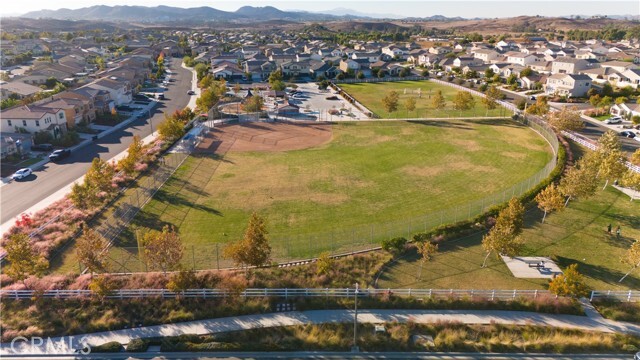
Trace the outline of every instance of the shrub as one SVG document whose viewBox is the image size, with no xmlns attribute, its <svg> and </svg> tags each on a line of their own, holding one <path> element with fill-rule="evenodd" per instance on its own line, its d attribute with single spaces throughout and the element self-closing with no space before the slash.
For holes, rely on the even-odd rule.
<svg viewBox="0 0 640 360">
<path fill-rule="evenodd" d="M 396 255 L 401 253 L 404 251 L 407 241 L 408 240 L 403 237 L 398 237 L 390 239 L 386 239 L 382 241 L 382 249 L 388 252 Z"/>
<path fill-rule="evenodd" d="M 123 350 L 123 346 L 119 342 L 113 341 L 112 342 L 108 342 L 97 346 L 92 346 L 90 347 L 91 353 L 105 353 L 120 352 Z"/>
<path fill-rule="evenodd" d="M 129 352 L 146 352 L 149 346 L 150 342 L 150 340 L 146 339 L 132 339 L 128 344 L 126 347 L 126 351 Z"/>
</svg>

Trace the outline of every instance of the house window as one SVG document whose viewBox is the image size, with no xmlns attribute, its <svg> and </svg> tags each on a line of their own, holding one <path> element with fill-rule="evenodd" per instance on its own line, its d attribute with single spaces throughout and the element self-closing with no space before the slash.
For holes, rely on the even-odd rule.
<svg viewBox="0 0 640 360">
<path fill-rule="evenodd" d="M 38 128 L 40 125 L 40 124 L 39 120 L 36 120 L 35 123 Z"/>
<path fill-rule="evenodd" d="M 27 124 L 26 120 L 23 120 L 23 126 L 27 126 Z"/>
<path fill-rule="evenodd" d="M 64 113 L 60 112 L 62 113 L 59 113 L 59 118 L 62 119 L 64 118 Z"/>
<path fill-rule="evenodd" d="M 7 120 L 8 126 L 12 126 L 12 124 L 11 120 Z"/>
</svg>

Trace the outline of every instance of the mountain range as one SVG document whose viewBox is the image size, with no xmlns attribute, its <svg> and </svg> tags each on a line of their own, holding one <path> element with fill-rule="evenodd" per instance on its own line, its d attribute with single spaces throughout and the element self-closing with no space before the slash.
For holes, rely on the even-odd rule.
<svg viewBox="0 0 640 360">
<path fill-rule="evenodd" d="M 28 18 L 46 18 L 66 20 L 97 20 L 108 21 L 161 22 L 170 22 L 190 20 L 196 22 L 219 21 L 266 21 L 275 20 L 308 21 L 337 20 L 349 18 L 365 18 L 359 16 L 340 13 L 335 15 L 326 13 L 316 13 L 300 11 L 283 11 L 271 6 L 260 7 L 244 6 L 233 12 L 220 10 L 209 7 L 184 8 L 165 6 L 148 7 L 142 6 L 113 6 L 98 5 L 77 9 L 40 10 L 27 13 L 21 16 Z"/>
</svg>

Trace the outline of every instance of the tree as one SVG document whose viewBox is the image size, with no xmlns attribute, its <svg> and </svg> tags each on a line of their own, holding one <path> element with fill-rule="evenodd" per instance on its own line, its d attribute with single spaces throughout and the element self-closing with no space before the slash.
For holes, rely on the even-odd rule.
<svg viewBox="0 0 640 360">
<path fill-rule="evenodd" d="M 228 245 L 224 250 L 224 256 L 233 259 L 237 265 L 246 266 L 261 266 L 269 262 L 271 254 L 271 248 L 267 237 L 268 233 L 265 220 L 255 212 L 251 216 L 249 223 L 242 240 Z"/>
<path fill-rule="evenodd" d="M 621 259 L 621 262 L 627 265 L 631 266 L 631 269 L 618 281 L 621 282 L 632 272 L 637 268 L 640 267 L 640 240 L 636 240 L 625 253 Z"/>
<path fill-rule="evenodd" d="M 205 89 L 196 100 L 196 105 L 199 110 L 205 112 L 215 105 L 220 99 L 220 95 L 213 84 Z"/>
<path fill-rule="evenodd" d="M 81 209 L 87 209 L 94 208 L 100 205 L 114 193 L 117 189 L 112 185 L 112 181 L 115 174 L 115 170 L 113 165 L 97 157 L 93 159 L 91 166 L 86 173 L 82 184 L 74 184 L 70 197 L 75 206 Z"/>
<path fill-rule="evenodd" d="M 535 198 L 535 200 L 538 204 L 538 208 L 545 212 L 541 223 L 544 223 L 547 213 L 553 211 L 562 210 L 564 206 L 564 198 L 561 193 L 558 189 L 555 184 L 550 184 L 538 194 Z"/>
<path fill-rule="evenodd" d="M 365 77 L 364 73 L 362 71 L 358 71 L 356 75 L 356 78 L 359 79 L 364 79 Z"/>
<path fill-rule="evenodd" d="M 610 179 L 616 179 L 621 177 L 627 169 L 625 165 L 626 158 L 621 148 L 621 144 L 617 134 L 613 130 L 609 130 L 603 134 L 598 141 L 600 145 L 596 151 L 598 162 L 599 163 L 598 176 L 606 179 L 603 189 L 605 189 L 608 184 Z"/>
<path fill-rule="evenodd" d="M 404 104 L 407 111 L 407 112 L 411 112 L 415 110 L 416 108 L 416 100 L 414 97 L 410 97 L 405 100 L 405 104 Z"/>
<path fill-rule="evenodd" d="M 536 99 L 536 103 L 532 105 L 527 108 L 527 113 L 540 116 L 546 115 L 549 111 L 549 107 L 547 97 L 545 96 L 538 96 Z"/>
<path fill-rule="evenodd" d="M 550 125 L 554 127 L 558 132 L 565 131 L 576 131 L 580 130 L 584 128 L 584 123 L 581 118 L 580 112 L 578 111 L 577 107 L 570 107 L 564 106 L 562 110 L 550 113 L 548 121 Z"/>
<path fill-rule="evenodd" d="M 193 70 L 195 70 L 198 81 L 202 80 L 207 74 L 209 71 L 209 66 L 208 66 L 205 64 L 201 63 L 197 63 L 193 68 Z"/>
<path fill-rule="evenodd" d="M 173 228 L 167 225 L 160 231 L 154 230 L 142 231 L 138 233 L 139 238 L 138 243 L 143 247 L 143 254 L 147 264 L 150 268 L 159 269 L 165 273 L 169 270 L 176 269 L 183 255 L 183 246 L 180 238 Z"/>
<path fill-rule="evenodd" d="M 601 92 L 603 96 L 608 97 L 606 96 L 611 97 L 613 94 L 614 93 L 612 85 L 608 82 L 605 82 L 602 87 L 602 88 Z"/>
<path fill-rule="evenodd" d="M 18 233 L 16 234 L 11 234 L 4 246 L 6 253 L 6 259 L 8 263 L 4 269 L 5 273 L 14 280 L 23 282 L 30 275 L 41 276 L 48 267 L 48 263 L 45 258 L 37 253 L 30 243 L 29 237 L 26 234 Z"/>
<path fill-rule="evenodd" d="M 597 188 L 596 178 L 597 174 L 597 170 L 593 165 L 589 165 L 593 162 L 592 158 L 596 156 L 588 156 L 593 153 L 589 153 L 577 161 L 573 167 L 568 168 L 564 175 L 561 179 L 559 184 L 558 189 L 567 198 L 565 202 L 565 207 L 571 199 L 578 198 L 588 198 L 594 195 Z"/>
<path fill-rule="evenodd" d="M 165 114 L 165 118 L 158 126 L 157 130 L 160 138 L 167 141 L 172 141 L 181 138 L 185 133 L 184 126 L 182 122 L 171 116 Z"/>
<path fill-rule="evenodd" d="M 330 270 L 332 269 L 334 265 L 334 261 L 330 256 L 329 252 L 324 252 L 319 255 L 319 256 L 316 261 L 316 274 L 319 275 L 324 275 L 329 274 Z"/>
<path fill-rule="evenodd" d="M 445 108 L 446 104 L 444 97 L 441 90 L 437 90 L 432 100 L 432 107 L 437 110 L 440 110 Z"/>
<path fill-rule="evenodd" d="M 208 74 L 202 78 L 198 83 L 198 87 L 202 88 L 203 89 L 209 88 L 213 83 L 215 81 L 213 76 L 212 74 Z"/>
<path fill-rule="evenodd" d="M 527 67 L 520 72 L 520 77 L 526 77 L 532 74 L 533 71 L 532 70 L 530 67 Z"/>
<path fill-rule="evenodd" d="M 110 277 L 104 275 L 93 278 L 88 287 L 91 291 L 93 296 L 97 297 L 100 301 L 104 301 L 108 296 L 112 295 L 117 288 L 116 283 L 112 281 Z"/>
<path fill-rule="evenodd" d="M 567 296 L 577 298 L 587 296 L 588 292 L 588 288 L 585 283 L 584 277 L 579 273 L 577 264 L 572 264 L 565 269 L 563 274 L 556 276 L 549 284 L 549 291 L 557 296 Z"/>
<path fill-rule="evenodd" d="M 486 79 L 488 79 L 492 78 L 495 74 L 492 68 L 487 68 L 484 73 Z"/>
<path fill-rule="evenodd" d="M 472 109 L 475 105 L 475 101 L 472 95 L 469 93 L 465 91 L 459 91 L 454 98 L 453 102 L 454 104 L 454 109 L 462 111 Z"/>
<path fill-rule="evenodd" d="M 399 93 L 396 91 L 392 91 L 386 95 L 382 100 L 382 102 L 387 112 L 390 113 L 396 111 L 398 107 Z"/>
<path fill-rule="evenodd" d="M 272 90 L 279 91 L 283 91 L 286 89 L 286 85 L 283 81 L 279 80 L 278 81 L 274 81 L 271 85 Z"/>
<path fill-rule="evenodd" d="M 174 273 L 167 284 L 167 289 L 175 293 L 183 292 L 187 290 L 192 289 L 197 286 L 197 278 L 194 270 L 189 269 L 185 269 L 181 268 L 178 272 Z"/>
<path fill-rule="evenodd" d="M 628 101 L 628 98 L 624 96 L 620 96 L 615 98 L 615 104 L 622 104 Z"/>
<path fill-rule="evenodd" d="M 640 166 L 640 149 L 636 149 L 636 150 L 632 155 L 631 154 L 630 161 L 632 164 Z"/>
<path fill-rule="evenodd" d="M 421 257 L 421 261 L 419 273 L 418 278 L 421 279 L 422 270 L 425 262 L 431 261 L 438 251 L 438 245 L 433 243 L 430 241 L 425 241 L 417 243 L 417 250 Z"/>
<path fill-rule="evenodd" d="M 264 99 L 260 96 L 257 95 L 250 97 L 244 102 L 243 107 L 245 111 L 250 112 L 258 112 L 262 111 L 262 107 L 264 106 Z"/>
<path fill-rule="evenodd" d="M 76 241 L 76 253 L 78 260 L 90 274 L 93 279 L 94 273 L 105 271 L 107 264 L 107 253 L 106 249 L 108 244 L 104 238 L 97 232 L 84 226 L 81 236 Z"/>
<path fill-rule="evenodd" d="M 142 155 L 142 148 L 143 146 L 142 141 L 139 135 L 134 135 L 132 142 L 129 147 L 127 152 L 127 156 L 121 159 L 118 164 L 120 169 L 126 173 L 124 174 L 130 175 L 134 173 L 135 169 L 135 165 L 140 159 Z"/>
<path fill-rule="evenodd" d="M 405 246 L 407 242 L 407 239 L 403 237 L 394 237 L 396 238 L 386 239 L 382 241 L 382 249 L 394 255 L 397 255 L 401 253 L 405 250 Z"/>
<path fill-rule="evenodd" d="M 502 94 L 499 89 L 495 86 L 492 86 L 485 91 L 485 96 L 482 100 L 483 105 L 484 104 L 487 109 L 487 116 L 489 111 L 490 110 L 496 109 L 498 105 L 497 101 L 501 96 Z"/>
<path fill-rule="evenodd" d="M 520 236 L 524 222 L 524 214 L 525 210 L 523 204 L 515 197 L 511 199 L 506 207 L 500 211 L 496 219 L 496 223 L 487 234 L 483 237 L 482 242 L 483 248 L 487 253 L 481 267 L 485 267 L 489 255 L 494 252 L 498 255 L 508 256 L 512 257 L 518 254 L 524 244 Z"/>
</svg>

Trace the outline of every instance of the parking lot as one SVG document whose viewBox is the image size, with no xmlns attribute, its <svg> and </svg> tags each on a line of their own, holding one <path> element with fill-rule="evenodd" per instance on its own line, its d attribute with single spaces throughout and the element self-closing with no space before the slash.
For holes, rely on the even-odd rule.
<svg viewBox="0 0 640 360">
<path fill-rule="evenodd" d="M 276 116 L 276 106 L 283 104 L 285 100 L 279 99 L 277 103 L 271 98 L 264 96 L 265 100 L 265 104 L 271 116 L 283 119 L 299 120 L 334 121 L 348 120 L 369 119 L 366 115 L 340 96 L 334 91 L 330 89 L 324 90 L 319 90 L 317 84 L 313 83 L 301 83 L 293 94 L 288 94 L 289 103 L 299 107 L 300 111 L 300 115 L 284 115 L 280 114 Z"/>
</svg>

